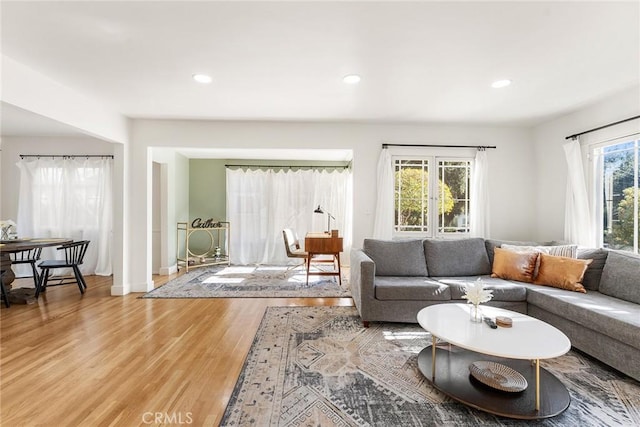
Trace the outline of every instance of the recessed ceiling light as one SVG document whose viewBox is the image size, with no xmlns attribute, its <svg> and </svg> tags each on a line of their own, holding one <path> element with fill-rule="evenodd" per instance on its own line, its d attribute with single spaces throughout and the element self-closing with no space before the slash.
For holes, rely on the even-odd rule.
<svg viewBox="0 0 640 427">
<path fill-rule="evenodd" d="M 192 76 L 195 81 L 200 83 L 207 84 L 211 83 L 212 81 L 212 77 L 208 75 L 204 74 L 193 74 Z"/>
<path fill-rule="evenodd" d="M 360 76 L 355 74 L 350 74 L 352 75 L 347 75 L 343 78 L 343 82 L 347 84 L 356 84 L 360 82 L 361 78 Z"/>
<path fill-rule="evenodd" d="M 505 79 L 503 80 L 499 80 L 495 81 L 490 85 L 494 88 L 501 88 L 509 86 L 512 83 L 511 80 Z"/>
</svg>

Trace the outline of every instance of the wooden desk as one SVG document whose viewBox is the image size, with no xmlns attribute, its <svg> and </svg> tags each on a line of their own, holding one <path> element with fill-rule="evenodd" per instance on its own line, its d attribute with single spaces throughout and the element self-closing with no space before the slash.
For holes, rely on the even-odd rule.
<svg viewBox="0 0 640 427">
<path fill-rule="evenodd" d="M 309 232 L 305 237 L 305 250 L 307 253 L 306 265 L 307 279 L 307 285 L 310 274 L 315 275 L 327 275 L 338 276 L 338 280 L 341 287 L 341 277 L 340 254 L 343 250 L 343 237 L 333 237 L 329 234 L 322 232 Z M 318 255 L 333 255 L 331 262 L 337 262 L 337 271 L 325 271 L 310 273 L 311 258 Z"/>
</svg>

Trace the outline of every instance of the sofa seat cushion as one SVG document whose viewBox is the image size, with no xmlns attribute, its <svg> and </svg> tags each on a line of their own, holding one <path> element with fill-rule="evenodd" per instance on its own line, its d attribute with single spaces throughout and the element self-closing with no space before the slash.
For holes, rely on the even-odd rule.
<svg viewBox="0 0 640 427">
<path fill-rule="evenodd" d="M 613 250 L 609 252 L 602 274 L 599 290 L 601 293 L 627 301 L 640 304 L 640 256 Z"/>
<path fill-rule="evenodd" d="M 638 331 L 640 327 L 640 305 L 605 295 L 596 291 L 590 291 L 584 294 L 539 285 L 523 284 L 529 289 L 527 299 L 529 305 L 533 305 L 584 326 L 584 327 L 611 337 L 636 348 L 640 349 L 640 335 Z"/>
<path fill-rule="evenodd" d="M 376 276 L 375 281 L 375 298 L 378 300 L 408 300 L 431 301 L 447 301 L 451 299 L 449 287 L 445 284 L 432 280 L 427 277 L 410 277 Z"/>
<path fill-rule="evenodd" d="M 469 239 L 448 240 L 426 239 L 424 242 L 424 250 L 429 276 L 440 277 L 467 276 L 491 274 L 491 267 L 485 246 L 484 239 L 480 238 L 467 238 Z"/>
<path fill-rule="evenodd" d="M 434 279 L 449 286 L 451 295 L 451 299 L 456 300 L 462 299 L 462 297 L 465 293 L 465 283 L 472 282 L 480 278 L 483 282 L 487 290 L 492 290 L 493 296 L 491 301 L 518 302 L 523 302 L 527 300 L 527 289 L 519 283 L 497 278 L 493 278 L 489 276 L 481 276 L 477 277 L 443 277 Z"/>
<path fill-rule="evenodd" d="M 363 250 L 367 256 L 373 260 L 375 264 L 375 276 L 428 276 L 427 266 L 423 246 L 422 239 L 400 240 L 395 241 L 372 239 L 364 239 L 363 246 Z"/>
</svg>

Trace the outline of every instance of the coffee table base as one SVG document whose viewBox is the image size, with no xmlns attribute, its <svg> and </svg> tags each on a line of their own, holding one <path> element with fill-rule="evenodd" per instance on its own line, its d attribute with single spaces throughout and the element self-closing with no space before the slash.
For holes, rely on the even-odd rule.
<svg viewBox="0 0 640 427">
<path fill-rule="evenodd" d="M 500 416 L 519 419 L 540 419 L 553 417 L 561 413 L 568 408 L 570 401 L 569 391 L 554 375 L 540 367 L 540 410 L 536 411 L 535 407 L 536 393 L 535 388 L 536 380 L 535 365 L 529 361 L 499 358 L 469 351 L 456 347 L 451 346 L 451 351 L 447 348 L 436 347 L 436 365 L 435 380 L 432 380 L 432 347 L 429 346 L 422 350 L 418 357 L 418 364 L 421 372 L 434 387 L 453 399 L 471 407 Z M 497 390 L 479 382 L 470 375 L 468 367 L 472 363 L 480 360 L 495 361 L 515 369 L 525 377 L 529 385 L 524 391 L 515 393 Z"/>
</svg>

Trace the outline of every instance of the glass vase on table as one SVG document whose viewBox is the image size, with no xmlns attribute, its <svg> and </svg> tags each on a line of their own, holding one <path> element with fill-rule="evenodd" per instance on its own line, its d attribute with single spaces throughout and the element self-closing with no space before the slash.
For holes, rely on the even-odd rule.
<svg viewBox="0 0 640 427">
<path fill-rule="evenodd" d="M 470 304 L 470 320 L 473 322 L 477 323 L 481 323 L 483 320 L 482 310 L 479 304 Z"/>
<path fill-rule="evenodd" d="M 481 303 L 490 301 L 492 298 L 492 290 L 485 289 L 484 283 L 483 283 L 480 278 L 474 282 L 465 283 L 465 294 L 461 297 L 467 300 L 470 306 L 470 321 L 479 323 L 483 321 L 483 316 L 480 307 Z"/>
</svg>

